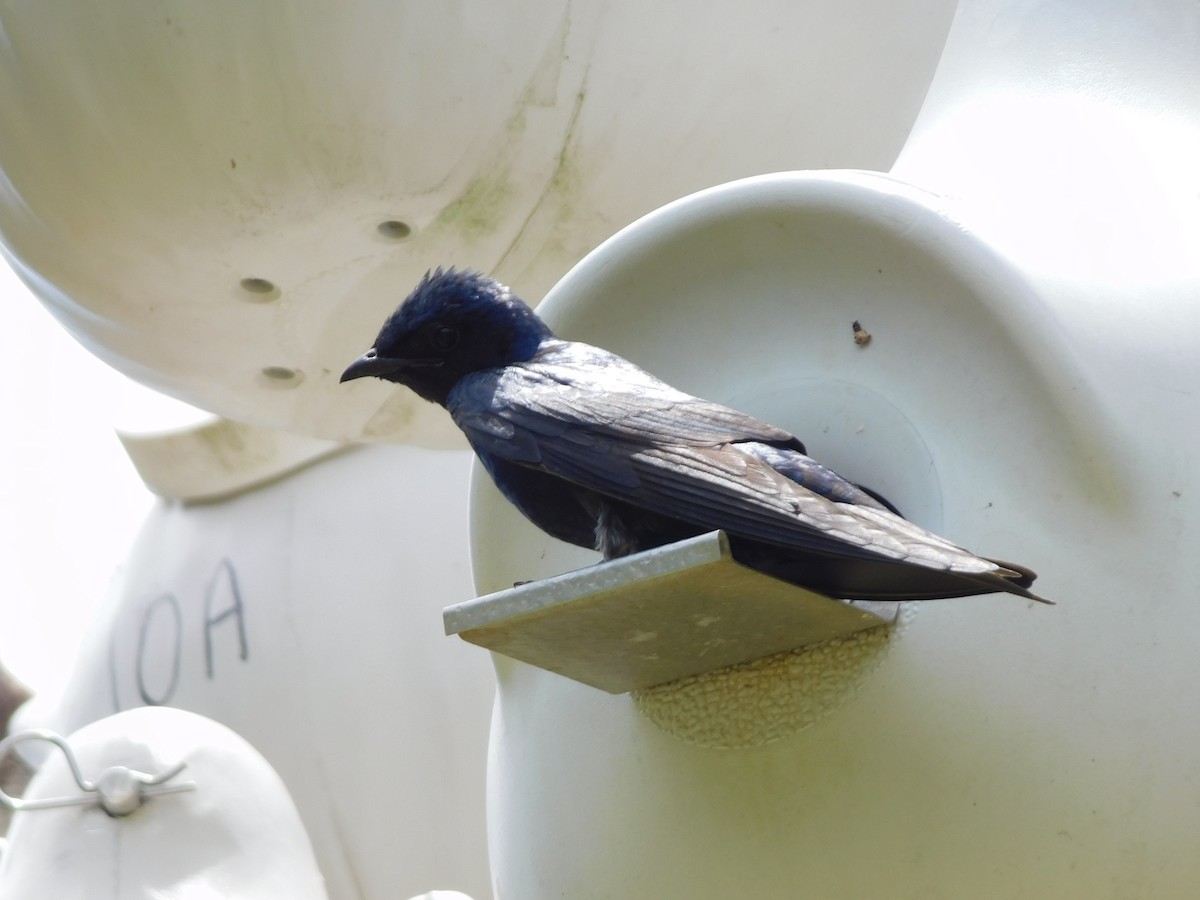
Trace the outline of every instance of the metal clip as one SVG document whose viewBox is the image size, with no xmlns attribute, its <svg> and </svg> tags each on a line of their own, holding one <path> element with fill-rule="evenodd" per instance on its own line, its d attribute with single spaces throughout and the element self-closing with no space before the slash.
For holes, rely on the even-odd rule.
<svg viewBox="0 0 1200 900">
<path fill-rule="evenodd" d="M 83 794 L 72 797 L 33 799 L 28 800 L 10 796 L 0 788 L 0 803 L 15 811 L 21 811 L 98 804 L 108 815 L 116 817 L 127 815 L 140 807 L 145 797 L 193 790 L 196 786 L 194 782 L 165 783 L 180 773 L 187 765 L 182 761 L 155 776 L 123 766 L 114 766 L 105 770 L 94 782 L 84 778 L 72 748 L 61 735 L 45 729 L 33 729 L 16 733 L 0 741 L 0 760 L 14 746 L 22 741 L 39 740 L 54 744 L 63 752 L 73 777 Z"/>
</svg>

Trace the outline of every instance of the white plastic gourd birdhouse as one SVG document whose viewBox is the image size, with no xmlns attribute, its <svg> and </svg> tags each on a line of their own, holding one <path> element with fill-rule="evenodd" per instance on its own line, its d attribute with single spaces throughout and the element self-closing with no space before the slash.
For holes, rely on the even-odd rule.
<svg viewBox="0 0 1200 900">
<path fill-rule="evenodd" d="M 596 249 L 557 285 L 540 308 L 559 334 L 609 347 L 689 392 L 737 406 L 798 433 L 816 458 L 886 494 L 912 519 L 978 551 L 1031 564 L 1054 609 L 999 596 L 907 604 L 895 626 L 617 697 L 498 655 L 499 692 L 492 735 L 489 818 L 494 876 L 508 896 L 863 897 L 1184 895 L 1200 874 L 1181 841 L 1199 825 L 1195 804 L 1177 785 L 1195 780 L 1196 717 L 1178 713 L 1176 689 L 1196 676 L 1187 623 L 1194 617 L 1194 476 L 1183 458 L 1196 441 L 1196 355 L 1186 349 L 1200 273 L 1190 247 L 1200 236 L 1200 202 L 1192 160 L 1200 151 L 1200 107 L 1195 89 L 1196 11 L 1162 7 L 1155 22 L 1112 8 L 1099 26 L 1080 34 L 1056 10 L 980 2 L 961 5 L 929 102 L 892 176 L 832 171 L 763 176 L 706 190 L 653 212 Z M 473 480 L 473 557 L 478 590 L 492 591 L 589 561 L 523 524 L 483 476 Z"/>
<path fill-rule="evenodd" d="M 880 3 L 873 28 L 862 29 L 858 11 L 831 6 L 822 12 L 822 29 L 839 36 L 837 53 L 796 52 L 795 35 L 811 28 L 811 10 L 772 0 L 696 16 L 690 4 L 571 7 L 541 0 L 512 4 L 296 3 L 283 10 L 227 1 L 199 5 L 123 0 L 93 7 L 59 1 L 3 4 L 0 109 L 7 127 L 0 143 L 0 231 L 14 267 L 69 330 L 98 355 L 138 380 L 235 420 L 335 439 L 400 440 L 436 447 L 458 439 L 444 414 L 408 394 L 379 384 L 338 385 L 338 373 L 428 267 L 451 262 L 497 272 L 537 298 L 595 244 L 634 218 L 690 191 L 745 174 L 837 159 L 851 165 L 885 166 L 894 159 L 929 83 L 953 3 L 935 3 L 918 18 Z M 864 94 L 860 74 L 873 65 L 880 74 Z M 834 113 L 852 104 L 860 111 L 851 121 Z"/>
<path fill-rule="evenodd" d="M 113 712 L 149 705 L 181 707 L 219 721 L 255 745 L 286 781 L 305 823 L 332 895 L 409 896 L 439 885 L 484 897 L 489 881 L 484 830 L 484 764 L 493 681 L 486 657 L 440 633 L 440 606 L 469 592 L 466 549 L 465 454 L 395 446 L 351 447 L 273 482 L 220 498 L 163 500 L 153 508 L 85 642 L 64 696 L 53 709 L 34 709 L 24 722 L 66 733 Z M 156 474 L 168 454 L 182 467 L 175 480 L 194 497 L 227 492 L 242 464 L 256 480 L 262 476 L 260 452 L 267 444 L 223 445 L 222 434 L 241 432 L 220 423 L 158 438 L 143 437 L 139 453 Z M 406 515 L 415 523 L 410 533 L 395 523 Z"/>
<path fill-rule="evenodd" d="M 194 714 L 169 708 L 142 708 L 100 720 L 52 746 L 18 804 L 0 870 L 0 892 L 6 897 L 46 897 L 97 900 L 248 898 L 259 900 L 324 900 L 327 896 L 309 841 L 284 783 L 261 755 L 228 728 Z M 22 750 L 37 742 L 23 740 Z"/>
</svg>

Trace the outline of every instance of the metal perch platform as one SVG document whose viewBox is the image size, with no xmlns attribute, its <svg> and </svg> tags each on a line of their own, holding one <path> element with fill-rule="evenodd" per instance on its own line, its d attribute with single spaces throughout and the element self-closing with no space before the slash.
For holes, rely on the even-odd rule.
<svg viewBox="0 0 1200 900">
<path fill-rule="evenodd" d="M 767 576 L 738 563 L 731 554 L 726 536 L 719 531 L 446 607 L 443 614 L 446 633 L 614 694 L 645 688 L 886 624 L 894 620 L 898 603 L 846 603 Z"/>
</svg>

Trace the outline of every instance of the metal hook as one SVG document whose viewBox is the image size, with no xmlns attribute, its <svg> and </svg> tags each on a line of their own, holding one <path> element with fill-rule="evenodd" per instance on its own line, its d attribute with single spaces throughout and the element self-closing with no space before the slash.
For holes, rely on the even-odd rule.
<svg viewBox="0 0 1200 900">
<path fill-rule="evenodd" d="M 111 816 L 127 815 L 141 806 L 146 796 L 195 790 L 195 782 L 165 783 L 180 773 L 187 765 L 183 761 L 155 775 L 120 766 L 107 768 L 94 783 L 84 777 L 71 747 L 61 735 L 46 729 L 33 729 L 13 734 L 0 741 L 0 760 L 15 744 L 30 740 L 42 740 L 56 745 L 63 753 L 75 782 L 84 793 L 74 797 L 49 798 L 28 800 L 11 796 L 0 788 L 0 803 L 15 811 L 21 811 L 98 804 Z"/>
</svg>

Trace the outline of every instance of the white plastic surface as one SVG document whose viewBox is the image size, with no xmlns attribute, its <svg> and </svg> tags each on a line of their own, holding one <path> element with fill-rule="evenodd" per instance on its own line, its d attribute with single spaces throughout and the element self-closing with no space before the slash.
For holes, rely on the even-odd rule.
<svg viewBox="0 0 1200 900">
<path fill-rule="evenodd" d="M 383 319 L 431 265 L 459 263 L 493 272 L 537 298 L 586 252 L 625 223 L 678 196 L 734 177 L 803 165 L 888 166 L 896 156 L 927 87 L 953 7 L 947 0 L 912 8 L 763 0 L 697 13 L 690 2 L 578 4 L 525 0 L 519 3 L 297 2 L 282 8 L 232 1 L 120 0 L 97 5 L 47 0 L 0 3 L 0 233 L 15 268 L 70 331 L 101 357 L 135 378 L 240 422 L 331 438 L 401 439 L 432 447 L 459 441 L 447 418 L 409 394 L 377 383 L 337 384 L 338 373 L 368 345 Z"/>
<path fill-rule="evenodd" d="M 471 594 L 466 543 L 466 454 L 376 446 L 353 449 L 227 501 L 194 505 L 162 501 L 154 508 L 90 631 L 61 705 L 24 710 L 20 727 L 50 727 L 64 733 L 113 712 L 149 704 L 171 704 L 218 720 L 254 744 L 280 773 L 299 808 L 333 897 L 395 898 L 443 886 L 486 898 L 489 884 L 484 822 L 484 766 L 494 681 L 486 654 L 442 634 L 441 609 Z"/>
<path fill-rule="evenodd" d="M 54 898 L 58 900 L 244 900 L 325 900 L 327 895 L 307 836 L 283 781 L 257 751 L 230 730 L 203 717 L 174 709 L 135 709 L 101 720 L 69 736 L 84 777 L 94 780 L 109 767 L 122 766 L 152 774 L 187 763 L 177 780 L 196 784 L 194 790 L 151 797 L 127 816 L 111 817 L 97 805 L 23 811 L 15 815 L 0 867 L 0 895 L 9 898 Z M 79 792 L 62 755 L 53 751 L 24 792 L 26 800 L 78 796 Z"/>
<path fill-rule="evenodd" d="M 204 501 L 224 499 L 279 478 L 340 451 L 348 445 L 264 427 L 249 425 L 210 415 L 205 421 L 180 430 L 145 432 L 119 430 L 118 434 L 124 448 L 147 487 L 157 495 L 177 500 Z"/>
</svg>

